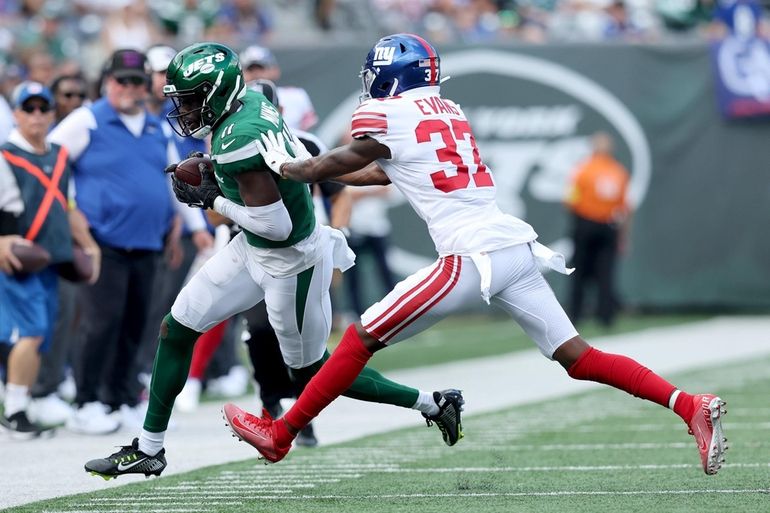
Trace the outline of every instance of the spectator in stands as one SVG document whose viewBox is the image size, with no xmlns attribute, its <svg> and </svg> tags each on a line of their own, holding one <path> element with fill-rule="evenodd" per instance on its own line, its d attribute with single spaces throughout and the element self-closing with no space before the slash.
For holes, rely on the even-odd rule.
<svg viewBox="0 0 770 513">
<path fill-rule="evenodd" d="M 54 96 L 55 104 L 55 117 L 54 126 L 60 122 L 68 115 L 76 109 L 83 106 L 87 98 L 88 85 L 84 76 L 80 74 L 72 75 L 60 75 L 53 80 L 51 84 L 51 90 Z"/>
<path fill-rule="evenodd" d="M 83 219 L 67 200 L 70 169 L 65 148 L 46 142 L 46 135 L 53 120 L 53 94 L 38 82 L 23 82 L 13 93 L 14 117 L 17 125 L 2 148 L 0 160 L 0 235 L 17 235 L 10 242 L 21 240 L 33 241 L 47 250 L 51 256 L 49 266 L 36 273 L 12 274 L 18 263 L 9 257 L 6 246 L 0 253 L 0 342 L 13 344 L 7 363 L 8 378 L 4 408 L 0 423 L 18 437 L 36 437 L 47 428 L 30 420 L 28 413 L 31 387 L 35 382 L 40 364 L 40 353 L 48 350 L 51 344 L 51 332 L 57 315 L 58 299 L 56 266 L 72 260 L 72 237 L 94 258 L 95 270 L 91 280 L 98 278 L 100 252 Z"/>
<path fill-rule="evenodd" d="M 179 161 L 173 141 L 166 134 L 159 119 L 144 108 L 150 72 L 145 55 L 135 50 L 118 50 L 111 55 L 105 68 L 104 97 L 87 107 L 82 107 L 63 120 L 50 134 L 49 139 L 67 147 L 71 156 L 78 203 L 103 254 L 102 274 L 95 284 L 82 290 L 84 326 L 80 361 L 76 372 L 78 409 L 67 425 L 74 431 L 89 434 L 104 434 L 117 430 L 121 422 L 134 426 L 144 415 L 137 409 L 139 398 L 133 395 L 131 372 L 148 314 L 148 298 L 152 297 L 155 271 L 164 246 L 178 243 L 178 233 L 171 229 L 175 217 L 172 192 L 163 170 L 167 163 Z M 109 416 L 110 411 L 119 411 L 119 416 Z"/>
<path fill-rule="evenodd" d="M 111 52 L 117 49 L 124 49 L 129 48 L 144 51 L 155 41 L 159 39 L 159 31 L 151 16 L 145 0 L 121 0 L 114 2 L 113 9 L 109 14 L 103 25 L 101 34 L 104 51 Z"/>
<path fill-rule="evenodd" d="M 208 37 L 218 41 L 228 42 L 231 47 L 240 48 L 250 44 L 267 42 L 273 31 L 275 23 L 274 16 L 271 8 L 264 3 L 251 0 L 230 0 L 224 2 L 218 13 L 215 24 L 208 30 Z"/>
<path fill-rule="evenodd" d="M 574 174 L 566 204 L 572 213 L 573 223 L 572 235 L 574 244 L 573 265 L 575 269 L 571 282 L 570 307 L 569 315 L 575 325 L 583 318 L 583 304 L 587 287 L 594 281 L 597 287 L 597 315 L 600 322 L 609 328 L 614 321 L 617 305 L 614 282 L 614 276 L 617 253 L 626 247 L 631 210 L 627 200 L 628 172 L 613 156 L 613 141 L 609 133 L 599 132 L 592 137 L 593 153 L 587 161 L 580 165 Z"/>
<path fill-rule="evenodd" d="M 162 29 L 169 35 L 176 39 L 177 46 L 184 47 L 203 38 L 207 30 L 214 25 L 216 16 L 221 3 L 217 0 L 157 0 L 152 3 L 155 16 L 160 22 Z"/>
</svg>

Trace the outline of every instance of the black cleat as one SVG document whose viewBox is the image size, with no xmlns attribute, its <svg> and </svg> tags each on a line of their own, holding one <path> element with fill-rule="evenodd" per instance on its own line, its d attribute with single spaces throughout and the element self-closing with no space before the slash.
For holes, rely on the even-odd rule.
<svg viewBox="0 0 770 513">
<path fill-rule="evenodd" d="M 434 422 L 441 432 L 444 442 L 449 446 L 455 445 L 458 441 L 464 437 L 461 421 L 461 412 L 465 403 L 461 390 L 451 389 L 441 391 L 437 391 L 433 393 L 434 400 L 439 408 L 439 412 L 435 415 L 422 414 L 429 428 Z"/>
<path fill-rule="evenodd" d="M 150 456 L 138 450 L 138 438 L 134 438 L 131 445 L 121 447 L 119 451 L 107 457 L 88 461 L 85 465 L 85 471 L 93 475 L 97 475 L 107 480 L 126 474 L 144 474 L 147 478 L 152 475 L 159 476 L 167 465 L 163 449 L 154 456 Z"/>
<path fill-rule="evenodd" d="M 316 447 L 318 444 L 318 440 L 315 435 L 312 423 L 307 425 L 307 426 L 300 430 L 295 439 L 295 443 L 297 446 L 308 447 Z"/>
<path fill-rule="evenodd" d="M 25 411 L 21 410 L 8 417 L 0 415 L 0 425 L 10 433 L 11 438 L 21 440 L 33 439 L 39 437 L 43 434 L 48 433 L 53 433 L 52 427 L 45 427 L 30 421 Z"/>
</svg>

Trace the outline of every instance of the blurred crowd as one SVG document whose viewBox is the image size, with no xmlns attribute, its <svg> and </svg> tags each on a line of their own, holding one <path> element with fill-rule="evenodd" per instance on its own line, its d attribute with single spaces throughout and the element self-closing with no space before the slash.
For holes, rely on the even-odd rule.
<svg viewBox="0 0 770 513">
<path fill-rule="evenodd" d="M 357 0 L 2 0 L 0 4 L 0 76 L 21 76 L 49 84 L 54 73 L 80 69 L 89 78 L 98 77 L 99 65 L 114 49 L 131 48 L 143 51 L 154 44 L 163 43 L 179 49 L 195 41 L 216 39 L 238 50 L 252 44 L 273 46 L 353 41 L 396 32 L 416 32 L 439 44 L 458 42 L 476 43 L 508 41 L 530 43 L 592 41 L 654 42 L 675 39 L 700 39 L 717 36 L 725 32 L 721 18 L 736 4 L 749 4 L 758 9 L 762 18 L 770 0 Z"/>
<path fill-rule="evenodd" d="M 457 0 L 372 0 L 371 4 L 386 32 L 405 31 L 419 32 L 437 43 L 464 42 L 473 43 L 515 41 L 526 43 L 623 41 L 630 42 L 653 42 L 720 37 L 725 34 L 724 12 L 739 3 L 752 4 L 763 9 L 761 1 L 721 0 Z"/>
</svg>

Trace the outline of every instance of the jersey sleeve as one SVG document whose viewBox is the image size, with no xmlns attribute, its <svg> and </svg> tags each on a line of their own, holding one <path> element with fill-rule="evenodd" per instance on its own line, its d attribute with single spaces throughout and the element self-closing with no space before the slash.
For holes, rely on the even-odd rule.
<svg viewBox="0 0 770 513">
<path fill-rule="evenodd" d="M 212 145 L 212 159 L 217 165 L 220 171 L 231 176 L 245 172 L 266 170 L 269 171 L 262 156 L 259 152 L 254 138 L 244 135 L 239 135 L 231 137 Z"/>
<path fill-rule="evenodd" d="M 380 138 L 387 135 L 388 131 L 388 117 L 383 102 L 379 102 L 375 100 L 370 100 L 363 103 L 354 111 L 351 122 L 351 136 L 356 139 L 368 136 L 376 139 L 380 142 Z"/>
</svg>

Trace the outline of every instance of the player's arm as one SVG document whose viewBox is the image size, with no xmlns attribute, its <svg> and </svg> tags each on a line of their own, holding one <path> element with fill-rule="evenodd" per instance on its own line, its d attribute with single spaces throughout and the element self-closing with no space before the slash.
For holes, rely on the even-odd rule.
<svg viewBox="0 0 770 513">
<path fill-rule="evenodd" d="M 373 162 L 364 168 L 354 172 L 339 176 L 334 178 L 333 181 L 352 186 L 381 185 L 387 185 L 391 183 L 389 178 L 376 162 Z"/>
<path fill-rule="evenodd" d="M 380 158 L 391 158 L 390 149 L 369 136 L 358 139 L 354 139 L 349 144 L 334 149 L 320 156 L 306 160 L 282 163 L 279 168 L 281 175 L 287 178 L 309 183 L 332 179 L 361 170 Z"/>
<path fill-rule="evenodd" d="M 280 241 L 285 240 L 289 237 L 293 227 L 289 213 L 284 204 L 277 186 L 273 177 L 269 172 L 261 171 L 239 173 L 233 176 L 238 184 L 240 196 L 244 203 L 243 207 L 227 199 L 223 196 L 218 196 L 213 203 L 213 210 L 231 220 L 250 232 L 270 240 Z"/>
</svg>

